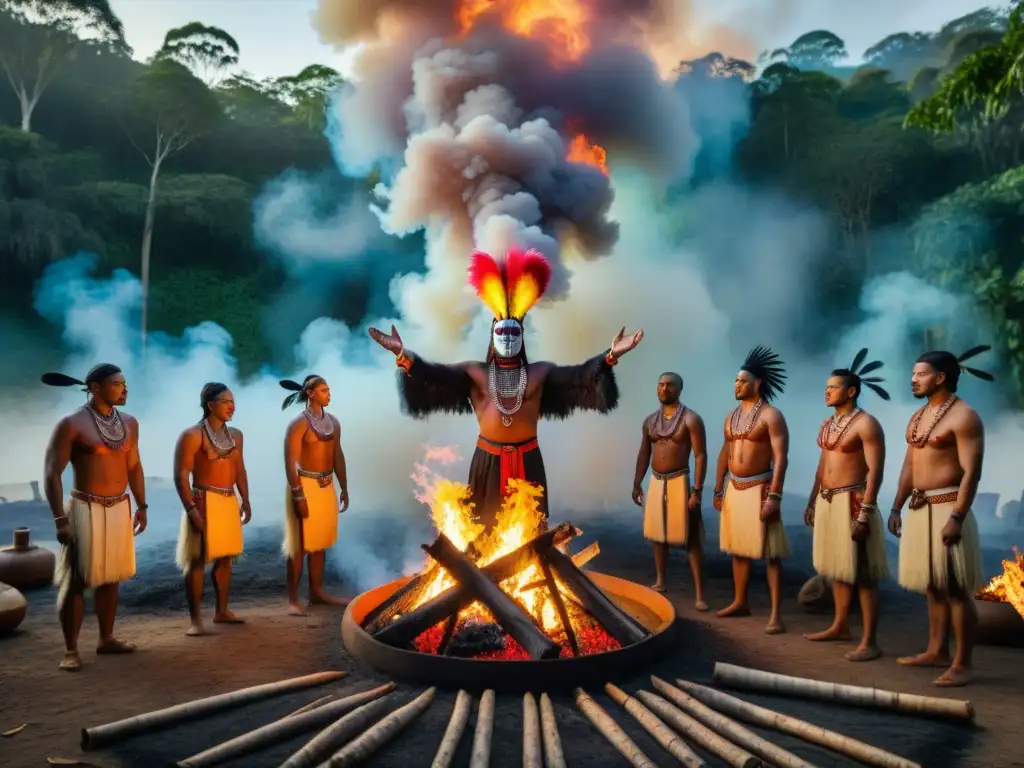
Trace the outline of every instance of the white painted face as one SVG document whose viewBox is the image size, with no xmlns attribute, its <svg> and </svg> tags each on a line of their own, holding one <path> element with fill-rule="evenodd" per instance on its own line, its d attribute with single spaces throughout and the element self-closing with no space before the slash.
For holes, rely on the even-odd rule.
<svg viewBox="0 0 1024 768">
<path fill-rule="evenodd" d="M 503 358 L 512 358 L 519 355 L 523 348 L 522 327 L 519 322 L 513 319 L 503 319 L 495 323 L 492 333 L 492 343 L 496 355 Z"/>
</svg>

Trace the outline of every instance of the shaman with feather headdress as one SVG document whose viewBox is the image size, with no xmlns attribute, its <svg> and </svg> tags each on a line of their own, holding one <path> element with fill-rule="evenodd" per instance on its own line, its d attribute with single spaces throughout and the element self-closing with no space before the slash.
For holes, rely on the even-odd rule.
<svg viewBox="0 0 1024 768">
<path fill-rule="evenodd" d="M 889 575 L 884 539 L 884 525 L 877 503 L 885 461 L 884 435 L 878 420 L 859 406 L 859 398 L 864 386 L 886 401 L 890 399 L 880 376 L 866 376 L 884 366 L 877 360 L 866 363 L 868 348 L 861 348 L 849 367 L 833 369 L 825 388 L 825 403 L 834 409 L 833 415 L 822 422 L 818 436 L 818 445 L 821 451 L 817 471 L 804 517 L 805 524 L 813 527 L 813 563 L 817 572 L 833 581 L 835 613 L 832 625 L 825 630 L 805 636 L 812 641 L 850 640 L 849 611 L 855 589 L 859 594 L 863 618 L 863 632 L 859 646 L 845 654 L 846 660 L 858 662 L 876 660 L 881 654 L 876 639 L 878 620 L 878 583 Z"/>
<path fill-rule="evenodd" d="M 642 329 L 627 337 L 624 327 L 613 340 L 609 349 L 579 365 L 560 366 L 545 362 L 529 362 L 525 352 L 523 320 L 528 312 L 542 299 L 550 281 L 551 267 L 547 259 L 536 250 L 511 249 L 500 259 L 479 251 L 472 254 L 468 270 L 469 284 L 494 316 L 486 359 L 455 364 L 441 364 L 425 361 L 406 349 L 394 325 L 389 335 L 371 327 L 368 334 L 380 345 L 394 354 L 400 371 L 399 382 L 403 410 L 418 420 L 435 413 L 476 414 L 480 431 L 469 473 L 469 483 L 477 515 L 485 526 L 491 527 L 509 489 L 508 480 L 524 480 L 544 488 L 539 502 L 542 513 L 547 514 L 548 500 L 546 475 L 536 436 L 540 418 L 564 419 L 580 409 L 608 413 L 617 406 L 619 394 L 613 371 L 620 357 L 636 347 L 643 337 Z"/>
<path fill-rule="evenodd" d="M 889 520 L 889 530 L 900 539 L 898 581 L 905 590 L 927 594 L 929 606 L 929 645 L 921 655 L 897 659 L 902 665 L 935 666 L 947 653 L 943 616 L 951 616 L 953 634 L 957 639 L 956 652 L 949 667 L 933 683 L 941 687 L 962 686 L 970 681 L 974 639 L 971 624 L 975 622 L 974 595 L 983 582 L 979 528 L 971 509 L 981 476 L 984 452 L 984 428 L 978 413 L 956 394 L 962 372 L 991 383 L 993 375 L 963 363 L 992 348 L 980 344 L 958 356 L 948 351 L 930 351 L 917 358 L 910 383 L 913 395 L 928 402 L 912 416 L 906 430 L 907 451 Z M 909 501 L 909 511 L 904 519 L 901 508 Z"/>
</svg>

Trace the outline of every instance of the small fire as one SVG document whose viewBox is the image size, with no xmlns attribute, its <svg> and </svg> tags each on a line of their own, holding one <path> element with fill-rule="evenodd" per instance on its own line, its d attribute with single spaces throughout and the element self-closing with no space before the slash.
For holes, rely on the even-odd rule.
<svg viewBox="0 0 1024 768">
<path fill-rule="evenodd" d="M 442 477 L 419 463 L 412 477 L 419 487 L 416 498 L 430 507 L 432 521 L 438 532 L 447 536 L 455 547 L 464 552 L 471 549 L 475 565 L 482 567 L 514 551 L 545 531 L 545 520 L 539 508 L 539 499 L 545 491 L 539 486 L 520 480 L 509 480 L 510 491 L 491 531 L 484 534 L 484 526 L 474 522 L 469 487 Z M 538 564 L 533 564 L 499 585 L 504 592 L 519 602 L 549 637 L 563 646 L 563 655 L 570 655 L 568 641 L 553 599 L 547 589 L 535 588 L 545 577 Z M 620 648 L 617 641 L 589 617 L 572 608 L 573 602 L 565 600 L 582 655 Z M 457 584 L 444 568 L 438 568 L 432 582 L 426 586 L 411 610 L 436 597 Z M 423 633 L 414 643 L 420 652 L 437 653 L 444 631 L 444 622 Z M 470 619 L 488 623 L 495 621 L 488 609 L 478 601 L 460 611 L 457 622 L 460 626 Z M 512 638 L 506 636 L 506 651 L 485 658 L 513 660 L 528 657 Z M 556 586 L 561 594 L 572 596 L 571 590 L 556 578 Z M 428 555 L 421 572 L 427 573 L 435 563 Z"/>
<path fill-rule="evenodd" d="M 554 63 L 568 63 L 579 60 L 590 49 L 591 43 L 587 28 L 591 18 L 590 11 L 584 0 L 461 0 L 456 11 L 461 35 L 468 34 L 482 18 L 492 16 L 499 17 L 502 27 L 516 35 L 544 41 Z"/>
<path fill-rule="evenodd" d="M 1003 572 L 994 578 L 976 593 L 976 598 L 994 602 L 1002 602 L 1009 603 L 1024 619 L 1024 557 L 1016 546 L 1014 548 L 1015 560 L 1002 560 Z"/>
<path fill-rule="evenodd" d="M 577 133 L 570 144 L 567 152 L 566 161 L 571 162 L 591 165 L 598 168 L 607 176 L 608 172 L 607 163 L 607 151 L 599 145 L 591 143 L 588 137 L 582 133 Z"/>
</svg>

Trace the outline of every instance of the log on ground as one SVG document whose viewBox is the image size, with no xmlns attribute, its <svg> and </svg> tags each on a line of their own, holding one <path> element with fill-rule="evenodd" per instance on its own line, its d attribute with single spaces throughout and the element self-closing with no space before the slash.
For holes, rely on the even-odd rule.
<svg viewBox="0 0 1024 768">
<path fill-rule="evenodd" d="M 865 764 L 883 768 L 922 768 L 918 764 L 894 754 L 844 735 L 745 701 L 720 691 L 687 681 L 677 679 L 676 684 L 705 704 L 721 712 L 738 718 L 750 724 L 771 729 L 798 737 L 805 741 L 825 747 Z"/>
<path fill-rule="evenodd" d="M 532 693 L 528 692 L 524 694 L 523 703 L 523 768 L 544 768 L 542 744 L 540 728 L 540 718 L 536 700 Z"/>
<path fill-rule="evenodd" d="M 657 768 L 657 766 L 607 713 L 600 705 L 581 688 L 576 688 L 575 693 L 577 706 L 584 715 L 605 739 L 635 768 Z"/>
<path fill-rule="evenodd" d="M 707 706 L 698 700 L 656 676 L 651 676 L 652 683 L 658 692 L 678 708 L 738 746 L 742 747 L 778 768 L 817 768 L 819 767 L 779 747 L 745 727 Z"/>
<path fill-rule="evenodd" d="M 476 596 L 466 585 L 459 583 L 426 602 L 404 613 L 373 634 L 376 640 L 398 648 L 405 647 L 423 632 L 459 612 L 476 600 Z M 567 541 L 578 534 L 578 530 L 566 522 L 549 530 L 508 554 L 497 559 L 480 570 L 496 585 L 516 575 L 533 561 L 537 554 L 562 541 Z"/>
<path fill-rule="evenodd" d="M 430 768 L 449 768 L 453 763 L 457 749 L 467 725 L 471 711 L 472 698 L 466 690 L 459 690 L 450 720 Z"/>
<path fill-rule="evenodd" d="M 328 671 L 246 688 L 223 694 L 203 698 L 91 728 L 81 729 L 81 748 L 85 751 L 99 749 L 145 732 L 155 730 L 224 710 L 286 693 L 336 681 L 345 676 L 346 672 Z"/>
<path fill-rule="evenodd" d="M 553 548 L 543 555 L 562 583 L 571 590 L 583 606 L 602 626 L 610 634 L 623 646 L 633 645 L 645 639 L 651 633 L 634 619 L 623 611 L 604 594 L 585 573 L 575 566 L 570 557 Z"/>
<path fill-rule="evenodd" d="M 552 701 L 547 693 L 543 693 L 540 698 L 540 711 L 544 757 L 546 768 L 567 768 Z"/>
<path fill-rule="evenodd" d="M 394 682 L 352 695 L 302 714 L 289 716 L 243 734 L 177 762 L 178 768 L 209 768 L 277 744 L 299 734 L 323 727 L 340 716 L 392 692 L 396 687 Z"/>
<path fill-rule="evenodd" d="M 605 686 L 605 691 L 613 701 L 621 706 L 636 720 L 638 724 L 654 738 L 659 744 L 664 749 L 682 764 L 691 768 L 703 768 L 705 763 L 687 744 L 649 709 L 636 699 L 614 685 L 608 682 Z"/>
<path fill-rule="evenodd" d="M 360 707 L 344 716 L 318 734 L 280 766 L 280 768 L 316 768 L 346 743 L 365 730 L 384 715 L 394 705 L 390 696 L 384 696 Z"/>
<path fill-rule="evenodd" d="M 690 740 L 704 748 L 721 759 L 733 768 L 761 768 L 763 762 L 757 757 L 726 740 L 677 708 L 663 698 L 647 691 L 639 691 L 636 697 L 679 732 L 685 734 Z"/>
<path fill-rule="evenodd" d="M 534 659 L 553 659 L 560 655 L 561 647 L 544 633 L 518 603 L 506 594 L 452 544 L 444 534 L 439 534 L 437 540 L 425 550 L 457 580 L 468 588 L 491 612 L 500 626 Z"/>
<path fill-rule="evenodd" d="M 974 707 L 970 701 L 903 693 L 888 690 L 826 682 L 771 673 L 724 663 L 716 662 L 714 673 L 715 681 L 728 687 L 783 696 L 789 696 L 852 706 L 893 711 L 931 717 L 973 720 L 975 715 Z"/>
<path fill-rule="evenodd" d="M 471 752 L 470 768 L 488 768 L 490 761 L 494 720 L 495 702 L 495 695 L 493 690 L 487 688 L 482 695 L 478 709 Z"/>
<path fill-rule="evenodd" d="M 383 718 L 332 756 L 325 764 L 331 768 L 341 768 L 361 763 L 381 748 L 420 716 L 433 702 L 437 689 L 432 687 L 412 701 Z"/>
</svg>

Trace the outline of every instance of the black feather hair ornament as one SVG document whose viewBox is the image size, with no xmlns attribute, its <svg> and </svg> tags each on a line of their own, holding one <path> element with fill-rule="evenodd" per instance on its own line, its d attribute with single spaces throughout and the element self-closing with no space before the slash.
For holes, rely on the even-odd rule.
<svg viewBox="0 0 1024 768">
<path fill-rule="evenodd" d="M 879 385 L 886 380 L 878 376 L 865 377 L 865 374 L 878 370 L 884 365 L 882 361 L 878 360 L 863 364 L 868 354 L 868 348 L 862 348 L 857 354 L 849 368 L 837 370 L 836 375 L 843 375 L 851 377 L 857 380 L 858 384 L 869 388 L 882 399 L 886 401 L 890 401 L 890 396 L 886 390 Z"/>
<path fill-rule="evenodd" d="M 761 381 L 760 393 L 765 400 L 771 402 L 776 395 L 783 393 L 786 377 L 784 364 L 776 353 L 767 347 L 758 346 L 750 350 L 740 369 L 746 371 Z"/>
</svg>

